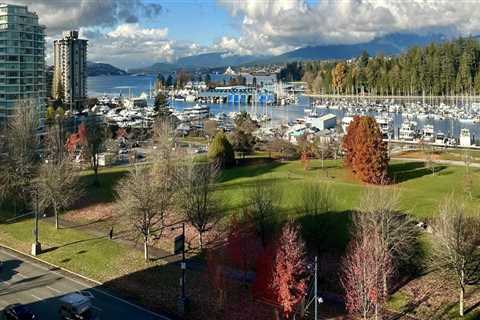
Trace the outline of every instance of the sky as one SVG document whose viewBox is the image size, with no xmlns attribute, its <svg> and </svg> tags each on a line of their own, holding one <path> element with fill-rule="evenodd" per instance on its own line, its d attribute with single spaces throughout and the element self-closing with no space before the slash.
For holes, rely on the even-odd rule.
<svg viewBox="0 0 480 320">
<path fill-rule="evenodd" d="M 227 54 L 256 55 L 274 55 L 310 45 L 362 43 L 387 34 L 398 32 L 421 33 L 441 33 L 451 36 L 480 34 L 480 0 L 164 0 L 2 0 L 8 3 L 27 5 L 30 11 L 36 11 L 41 21 L 47 28 L 47 62 L 51 63 L 52 41 L 61 37 L 61 32 L 65 30 L 79 30 L 82 37 L 89 40 L 89 61 L 110 63 L 123 69 L 147 66 L 157 62 L 173 62 L 180 57 L 210 52 L 223 52 Z"/>
</svg>

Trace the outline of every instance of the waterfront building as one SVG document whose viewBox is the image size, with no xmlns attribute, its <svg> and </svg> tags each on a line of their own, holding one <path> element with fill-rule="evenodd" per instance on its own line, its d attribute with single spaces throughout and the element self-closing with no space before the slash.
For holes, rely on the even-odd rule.
<svg viewBox="0 0 480 320">
<path fill-rule="evenodd" d="M 63 38 L 59 40 L 54 40 L 54 76 L 52 92 L 52 96 L 56 99 L 62 99 L 64 103 L 70 105 L 70 109 L 83 110 L 86 104 L 87 98 L 87 40 L 78 38 L 78 31 L 68 31 L 63 33 Z"/>
<path fill-rule="evenodd" d="M 31 100 L 33 106 L 37 107 L 40 111 L 44 107 L 46 98 L 45 71 L 45 27 L 39 24 L 37 14 L 29 11 L 26 6 L 13 5 L 0 3 L 0 126 L 4 125 L 6 118 L 12 115 L 13 108 L 19 101 L 26 100 Z"/>
</svg>

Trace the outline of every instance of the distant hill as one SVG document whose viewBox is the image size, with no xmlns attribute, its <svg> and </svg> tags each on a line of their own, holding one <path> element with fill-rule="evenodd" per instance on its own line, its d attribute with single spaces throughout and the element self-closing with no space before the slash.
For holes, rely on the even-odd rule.
<svg viewBox="0 0 480 320">
<path fill-rule="evenodd" d="M 125 71 L 120 69 L 109 64 L 103 63 L 87 62 L 87 70 L 88 76 L 112 75 L 125 75 L 128 73 Z"/>
<path fill-rule="evenodd" d="M 292 61 L 321 60 L 340 59 L 347 59 L 359 56 L 365 50 L 372 56 L 382 53 L 386 55 L 394 55 L 402 52 L 413 46 L 419 46 L 421 47 L 433 42 L 441 42 L 446 40 L 445 36 L 438 34 L 425 36 L 414 34 L 395 33 L 382 37 L 377 38 L 369 42 L 349 45 L 336 45 L 310 46 L 302 48 L 279 55 L 272 58 L 258 61 L 255 63 L 282 63 Z"/>
<path fill-rule="evenodd" d="M 310 46 L 297 49 L 280 55 L 272 56 L 235 55 L 224 52 L 215 52 L 183 57 L 172 63 L 157 63 L 148 67 L 131 70 L 131 73 L 147 73 L 151 74 L 164 73 L 170 73 L 179 69 L 196 70 L 232 67 L 239 66 L 275 64 L 284 63 L 294 61 L 323 60 L 338 59 L 347 59 L 359 56 L 365 49 L 371 55 L 376 55 L 382 53 L 386 55 L 394 55 L 405 51 L 412 46 L 419 46 L 421 47 L 433 42 L 442 42 L 447 40 L 442 34 L 425 35 L 421 35 L 409 33 L 395 33 L 377 38 L 369 42 L 349 45 L 330 45 Z"/>
<path fill-rule="evenodd" d="M 228 66 L 235 66 L 258 60 L 259 58 L 258 56 L 246 55 L 232 55 L 225 52 L 216 52 L 212 53 L 208 53 L 180 58 L 176 61 L 176 65 L 180 67 L 191 68 L 212 68 Z"/>
</svg>

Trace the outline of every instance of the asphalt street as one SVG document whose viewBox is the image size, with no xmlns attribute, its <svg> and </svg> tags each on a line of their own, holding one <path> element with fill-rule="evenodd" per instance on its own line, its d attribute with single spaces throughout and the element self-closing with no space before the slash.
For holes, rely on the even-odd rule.
<svg viewBox="0 0 480 320">
<path fill-rule="evenodd" d="M 20 303 L 25 305 L 33 311 L 40 320 L 50 320 L 61 319 L 59 313 L 60 303 L 59 299 L 66 294 L 74 292 L 82 292 L 93 297 L 93 309 L 101 320 L 135 319 L 144 320 L 169 320 L 169 318 L 159 315 L 111 294 L 103 290 L 97 285 L 66 275 L 44 265 L 30 260 L 0 248 L 0 260 L 3 264 L 0 274 L 0 310 L 13 303 Z"/>
</svg>

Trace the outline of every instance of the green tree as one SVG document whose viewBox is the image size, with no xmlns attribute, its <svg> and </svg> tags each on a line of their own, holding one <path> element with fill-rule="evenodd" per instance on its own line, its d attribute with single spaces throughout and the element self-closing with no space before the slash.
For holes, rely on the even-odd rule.
<svg viewBox="0 0 480 320">
<path fill-rule="evenodd" d="M 208 153 L 208 158 L 213 161 L 217 163 L 220 167 L 224 168 L 234 166 L 235 158 L 233 148 L 226 136 L 223 132 L 218 132 L 213 139 L 209 146 Z"/>
</svg>

